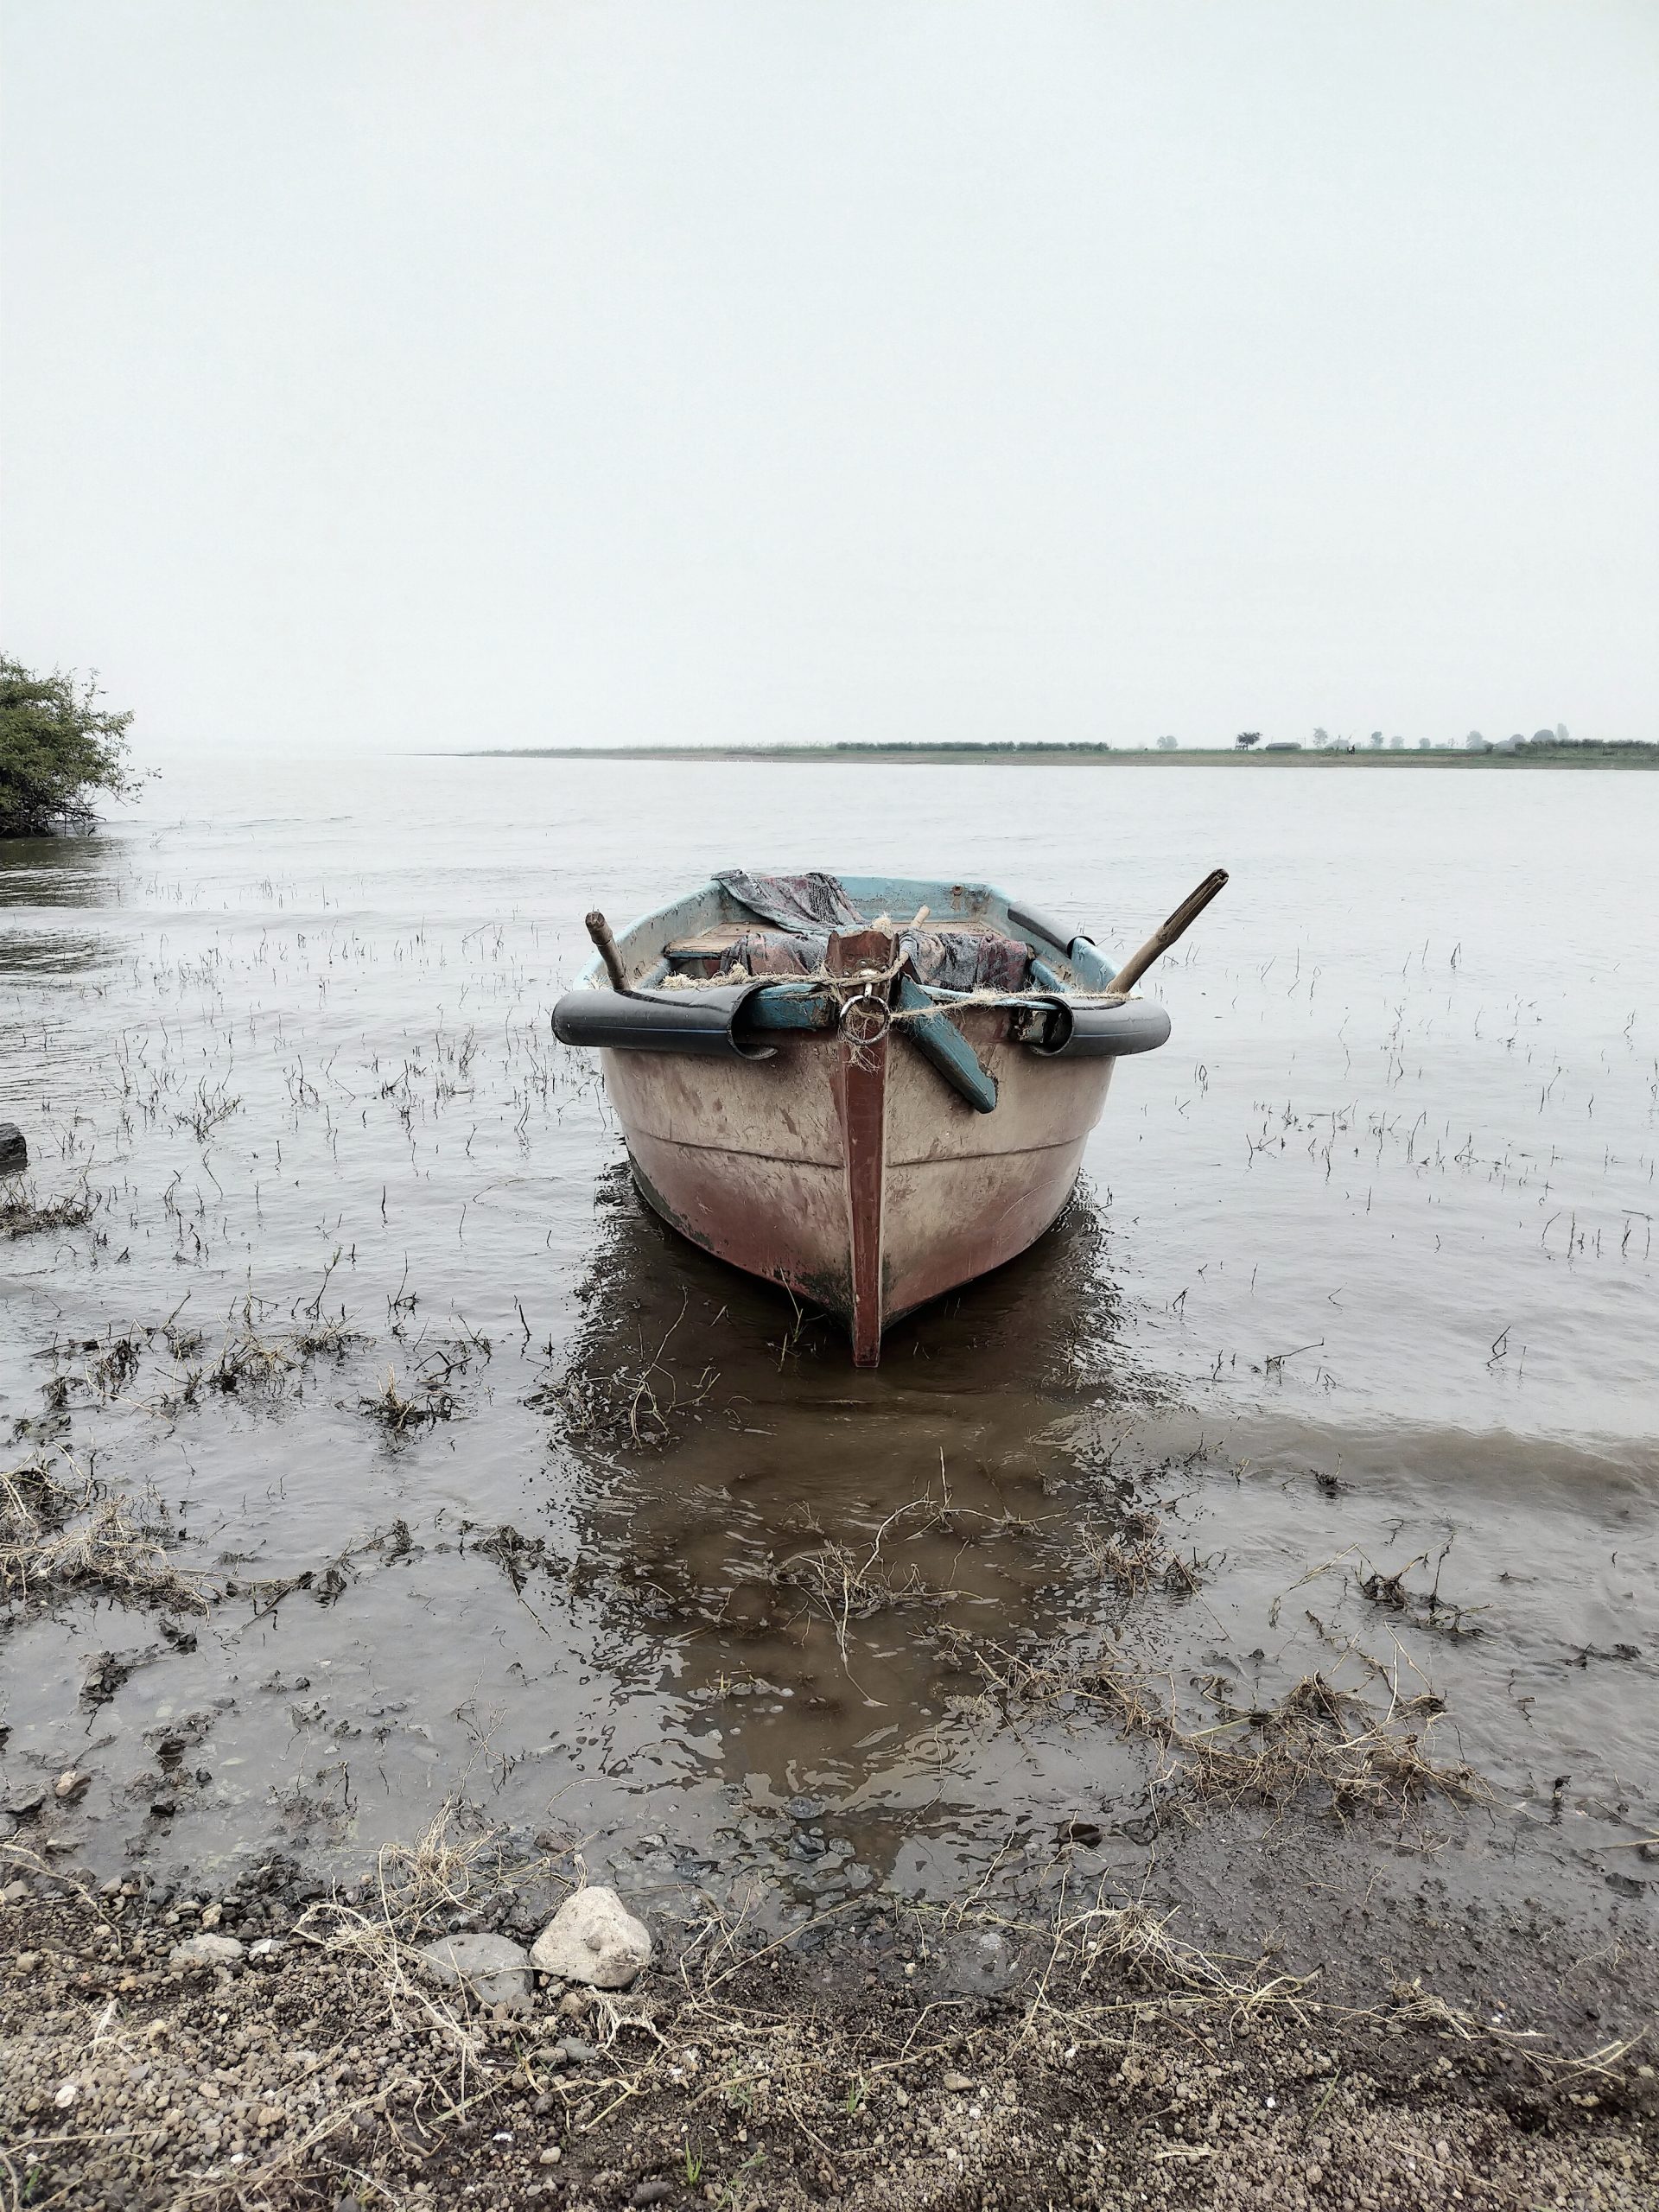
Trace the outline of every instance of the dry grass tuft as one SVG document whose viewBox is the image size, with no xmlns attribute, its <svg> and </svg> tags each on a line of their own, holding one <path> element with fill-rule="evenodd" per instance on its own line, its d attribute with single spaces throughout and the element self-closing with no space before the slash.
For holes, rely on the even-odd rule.
<svg viewBox="0 0 1659 2212">
<path fill-rule="evenodd" d="M 1192 1595 L 1203 1586 L 1204 1565 L 1196 1556 L 1187 1560 L 1168 1548 L 1163 1539 L 1160 1516 L 1147 1508 L 1128 1512 L 1109 1535 L 1103 1536 L 1092 1529 L 1084 1529 L 1082 1537 L 1083 1550 L 1098 1576 L 1111 1582 L 1124 1598 L 1139 1598 L 1160 1584 L 1170 1596 Z"/>
<path fill-rule="evenodd" d="M 1147 1681 L 1125 1667 L 1109 1644 L 1090 1662 L 1036 1656 L 946 1630 L 945 1639 L 961 1661 L 976 1668 L 1002 1706 L 1091 1707 L 1109 1713 L 1122 1728 L 1158 1743 L 1167 1758 L 1165 1779 L 1198 1797 L 1282 1808 L 1327 1794 L 1338 1812 L 1421 1800 L 1435 1793 L 1452 1801 L 1485 1802 L 1491 1793 L 1467 1764 L 1439 1764 L 1430 1754 L 1430 1738 L 1444 1702 L 1430 1689 L 1407 1697 L 1394 1674 L 1376 1661 L 1372 1670 L 1388 1686 L 1388 1704 L 1381 1709 L 1318 1673 L 1304 1677 L 1272 1708 L 1239 1709 L 1223 1703 L 1219 1720 L 1196 1729 L 1182 1726 L 1172 1686 L 1166 1701 L 1155 1697 Z"/>
<path fill-rule="evenodd" d="M 381 1424 L 391 1434 L 400 1436 L 452 1418 L 457 1404 L 455 1395 L 447 1386 L 447 1376 L 420 1378 L 410 1383 L 407 1394 L 399 1389 L 394 1369 L 388 1368 L 385 1387 L 377 1395 L 359 1399 L 359 1409 Z"/>
<path fill-rule="evenodd" d="M 13 1602 L 71 1589 L 94 1590 L 126 1605 L 151 1604 L 198 1612 L 207 1611 L 207 1601 L 196 1583 L 172 1566 L 160 1543 L 135 1522 L 127 1497 L 107 1495 L 89 1471 L 81 1471 L 64 1454 L 71 1479 L 65 1481 L 40 1461 L 0 1473 L 0 1594 Z"/>
<path fill-rule="evenodd" d="M 953 1600 L 960 1593 L 931 1585 L 915 1566 L 903 1570 L 884 1555 L 884 1547 L 893 1531 L 908 1521 L 910 1537 L 950 1522 L 948 1494 L 943 1506 L 928 1495 L 897 1508 L 879 1524 L 867 1545 L 850 1545 L 830 1537 L 782 1562 L 772 1577 L 779 1588 L 796 1588 L 829 1620 L 834 1630 L 843 1667 L 849 1667 L 849 1638 L 852 1622 L 867 1620 L 894 1609 L 938 1606 Z"/>
<path fill-rule="evenodd" d="M 264 1339 L 249 1325 L 227 1338 L 217 1359 L 205 1377 L 209 1387 L 230 1395 L 246 1389 L 273 1396 L 283 1391 L 289 1375 L 300 1363 L 296 1353 L 283 1339 Z"/>
<path fill-rule="evenodd" d="M 0 1235 L 10 1240 L 33 1234 L 84 1226 L 94 1212 L 96 1202 L 83 1184 L 78 1191 L 54 1199 L 41 1201 L 29 1185 L 15 1182 L 0 1197 Z"/>
</svg>

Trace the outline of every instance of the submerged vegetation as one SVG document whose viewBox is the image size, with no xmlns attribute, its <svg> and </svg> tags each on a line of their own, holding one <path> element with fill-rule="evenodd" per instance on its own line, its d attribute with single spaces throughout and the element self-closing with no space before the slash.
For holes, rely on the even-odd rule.
<svg viewBox="0 0 1659 2212">
<path fill-rule="evenodd" d="M 79 1467 L 65 1455 L 60 1471 L 39 1459 L 0 1473 L 0 1598 L 11 1605 L 71 1590 L 87 1591 L 129 1605 L 155 1604 L 179 1611 L 207 1611 L 207 1601 L 194 1580 L 173 1567 L 155 1532 L 137 1521 L 128 1497 L 109 1494 L 90 1470 Z"/>
<path fill-rule="evenodd" d="M 48 1231 L 83 1227 L 91 1217 L 95 1204 L 83 1185 L 73 1192 L 48 1199 L 40 1198 L 26 1185 L 10 1179 L 0 1193 L 0 1236 L 7 1240 Z"/>
<path fill-rule="evenodd" d="M 63 829 L 85 829 L 93 822 L 92 797 L 99 791 L 118 798 L 130 795 L 137 780 L 129 765 L 127 734 L 133 714 L 99 709 L 97 678 L 56 671 L 42 677 L 10 657 L 0 654 L 0 837 L 39 836 Z"/>
</svg>

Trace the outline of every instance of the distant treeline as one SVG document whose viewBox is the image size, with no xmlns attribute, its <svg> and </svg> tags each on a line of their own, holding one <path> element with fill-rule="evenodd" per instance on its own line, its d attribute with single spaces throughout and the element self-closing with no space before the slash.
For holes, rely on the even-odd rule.
<svg viewBox="0 0 1659 2212">
<path fill-rule="evenodd" d="M 1402 738 L 1383 741 L 1379 734 L 1363 742 L 1319 734 L 1310 746 L 1295 740 L 1260 743 L 1260 733 L 1243 733 L 1229 746 L 1179 746 L 1173 737 L 1160 738 L 1154 747 L 1115 747 L 1103 741 L 848 741 L 790 744 L 568 746 L 481 748 L 462 757 L 485 758 L 830 762 L 885 761 L 928 765 L 1077 764 L 1259 765 L 1272 767 L 1424 766 L 1442 769 L 1574 766 L 1587 770 L 1659 769 L 1659 742 L 1571 739 L 1547 734 L 1491 741 L 1472 732 L 1462 742 L 1434 744 L 1422 739 L 1408 749 Z"/>
<path fill-rule="evenodd" d="M 1230 744 L 1181 747 L 1176 740 L 1160 741 L 1156 747 L 1114 746 L 1105 741 L 944 741 L 939 742 L 849 741 L 775 749 L 842 754 L 910 754 L 937 751 L 957 754 L 1017 755 L 1024 753 L 1095 755 L 1108 753 L 1180 750 L 1233 753 L 1252 749 L 1255 733 L 1249 746 L 1236 739 Z M 1594 755 L 1659 759 L 1659 741 L 1567 739 L 1542 734 L 1493 741 L 1471 738 L 1456 741 L 1419 741 L 1410 750 L 1414 755 L 1427 752 L 1462 754 L 1481 753 L 1568 758 Z M 1267 752 L 1310 751 L 1359 754 L 1381 749 L 1376 741 L 1319 740 L 1306 747 L 1300 741 L 1279 741 L 1266 747 Z M 1398 753 L 1402 743 L 1397 739 L 1388 749 Z"/>
<path fill-rule="evenodd" d="M 1551 757 L 1585 754 L 1659 756 L 1659 742 L 1589 739 L 1561 739 L 1540 735 L 1529 739 L 1519 739 L 1488 746 L 1487 749 Z"/>
</svg>

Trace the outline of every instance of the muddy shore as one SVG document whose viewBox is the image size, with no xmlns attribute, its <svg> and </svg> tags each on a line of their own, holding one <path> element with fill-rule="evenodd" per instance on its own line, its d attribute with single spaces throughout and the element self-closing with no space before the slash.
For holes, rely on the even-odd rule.
<svg viewBox="0 0 1659 2212">
<path fill-rule="evenodd" d="M 436 1929 L 493 1928 L 523 1936 L 582 1874 L 569 1858 L 511 1866 L 486 1845 L 435 1836 L 322 1897 L 293 1866 L 272 1860 L 227 1893 L 168 1894 L 137 1878 L 88 1887 L 40 1866 L 16 1875 L 0 1904 L 0 2175 L 10 2205 L 98 2208 L 569 2206 L 718 2203 L 742 2212 L 800 2206 L 1325 2206 L 1368 2212 L 1429 2204 L 1642 2209 L 1659 2187 L 1659 2085 L 1640 2042 L 1576 2050 L 1447 2004 L 1419 1982 L 1367 2008 L 1324 2000 L 1317 1980 L 1211 1956 L 1181 1941 L 1172 1918 L 1078 1885 L 1063 1853 L 1038 1888 L 922 1909 L 877 1897 L 779 1936 L 715 1910 L 658 1923 L 656 1959 L 630 1989 L 613 1994 L 542 1980 L 524 2012 L 486 2011 L 425 1978 L 416 1948 Z M 174 1964 L 175 1947 L 207 1927 L 243 1955 L 229 1966 Z"/>
</svg>

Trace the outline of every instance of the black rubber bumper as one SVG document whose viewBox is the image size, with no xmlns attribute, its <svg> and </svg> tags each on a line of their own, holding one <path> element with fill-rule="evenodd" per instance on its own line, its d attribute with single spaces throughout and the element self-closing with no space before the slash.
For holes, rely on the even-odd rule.
<svg viewBox="0 0 1659 2212">
<path fill-rule="evenodd" d="M 743 1014 L 747 1001 L 767 985 L 760 980 L 739 986 L 655 995 L 582 988 L 563 994 L 552 1009 L 552 1027 L 560 1042 L 578 1047 L 761 1059 L 772 1056 L 776 1047 L 744 1031 Z"/>
<path fill-rule="evenodd" d="M 1117 1006 L 1079 1005 L 1061 998 L 1049 1001 L 1050 1014 L 1040 1036 L 1029 1040 L 1031 1049 L 1046 1057 L 1123 1057 L 1157 1049 L 1167 1041 L 1172 1029 L 1167 1011 L 1155 1001 L 1130 999 Z"/>
<path fill-rule="evenodd" d="M 1031 938 L 1038 938 L 1069 958 L 1072 945 L 1082 933 L 1066 929 L 1034 909 L 1010 904 L 1007 910 L 1012 927 Z M 1093 941 L 1084 935 L 1083 941 L 1092 944 Z"/>
</svg>

